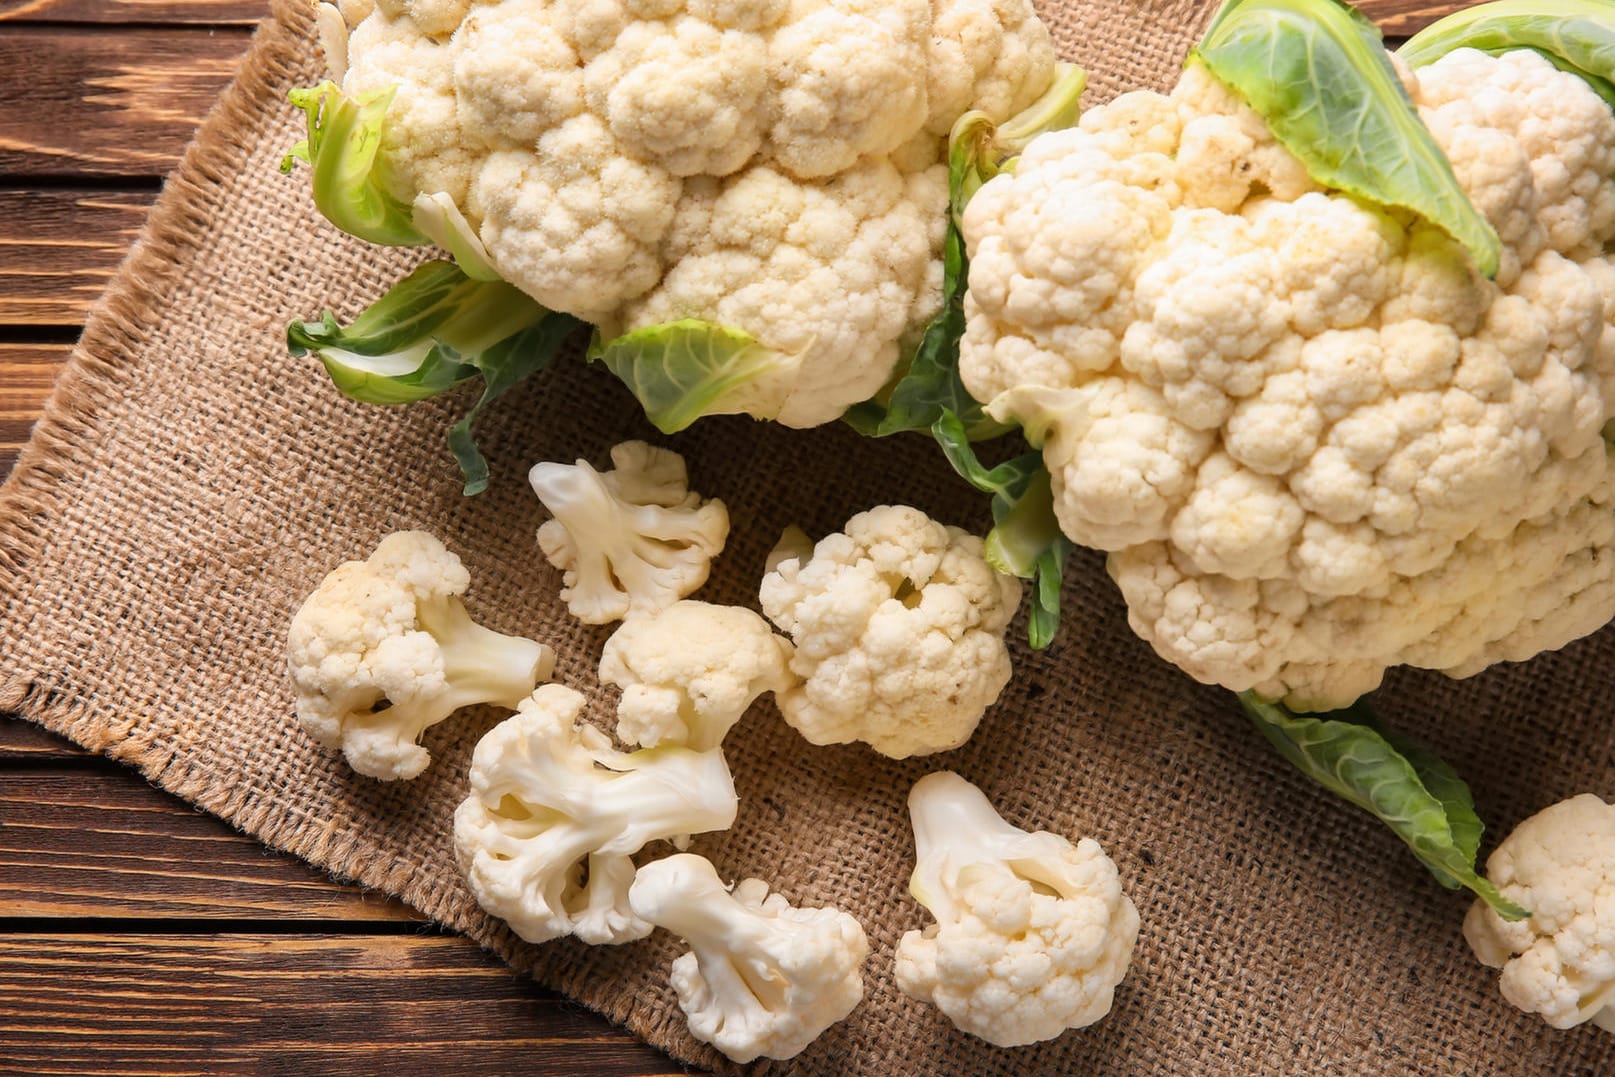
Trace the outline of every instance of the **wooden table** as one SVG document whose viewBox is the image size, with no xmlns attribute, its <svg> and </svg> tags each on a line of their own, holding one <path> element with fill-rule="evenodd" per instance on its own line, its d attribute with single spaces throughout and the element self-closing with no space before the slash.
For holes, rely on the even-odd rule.
<svg viewBox="0 0 1615 1077">
<path fill-rule="evenodd" d="M 271 852 L 125 770 L 13 718 L 0 716 L 0 1072 L 104 1073 L 417 1071 L 643 1075 L 684 1073 L 678 1065 L 574 1004 L 515 976 L 468 940 L 440 932 L 394 899 L 336 884 L 302 862 Z M 93 301 L 121 259 L 190 133 L 229 79 L 265 0 L 0 0 L 0 425 L 0 478 L 9 472 Z M 1407 34 L 1461 3 L 1367 0 L 1360 5 L 1393 34 Z"/>
</svg>

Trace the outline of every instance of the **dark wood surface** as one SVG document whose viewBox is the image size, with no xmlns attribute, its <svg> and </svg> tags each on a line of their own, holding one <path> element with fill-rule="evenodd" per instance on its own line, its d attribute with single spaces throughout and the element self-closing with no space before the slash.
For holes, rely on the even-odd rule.
<svg viewBox="0 0 1615 1077">
<path fill-rule="evenodd" d="M 15 718 L 0 716 L 0 1073 L 189 1073 L 514 1072 L 627 1077 L 684 1073 L 678 1065 L 574 1004 L 519 978 L 467 940 L 441 933 L 395 899 L 340 884 L 290 857 L 271 852 L 121 768 Z M 123 256 L 192 130 L 230 77 L 265 0 L 0 0 L 0 211 L 0 478 L 9 472 L 90 307 Z M 1392 34 L 1404 35 L 1462 4 L 1369 0 L 1359 5 Z"/>
</svg>

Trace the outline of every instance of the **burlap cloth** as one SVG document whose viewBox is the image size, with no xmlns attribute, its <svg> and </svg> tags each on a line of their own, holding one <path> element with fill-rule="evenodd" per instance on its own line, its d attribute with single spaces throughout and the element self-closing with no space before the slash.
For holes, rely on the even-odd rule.
<svg viewBox="0 0 1615 1077">
<path fill-rule="evenodd" d="M 448 826 L 474 742 L 498 715 L 466 715 L 427 734 L 435 764 L 419 781 L 386 785 L 357 777 L 296 728 L 281 654 L 289 615 L 325 572 L 397 528 L 438 532 L 472 567 L 471 610 L 494 627 L 550 641 L 562 654 L 557 679 L 587 688 L 606 630 L 578 628 L 557 601 L 558 578 L 535 549 L 541 510 L 522 477 L 536 459 L 602 458 L 612 442 L 649 433 L 624 391 L 604 372 L 571 365 L 517 391 L 481 425 L 495 474 L 488 494 L 465 500 L 441 438 L 460 401 L 390 411 L 346 403 L 313 363 L 286 357 L 281 326 L 333 303 L 350 317 L 413 257 L 349 241 L 315 216 L 304 176 L 283 179 L 274 167 L 298 130 L 284 91 L 318 77 L 308 14 L 292 0 L 260 32 L 240 74 L 168 185 L 141 241 L 97 311 L 0 503 L 0 705 L 116 758 L 268 843 L 406 901 L 681 1058 L 721 1070 L 726 1064 L 688 1036 L 665 979 L 677 943 L 664 934 L 626 947 L 525 946 L 476 909 L 453 868 Z M 696 841 L 727 878 L 758 873 L 799 903 L 833 903 L 855 913 L 873 941 L 864 1004 L 787 1068 L 805 1074 L 1615 1074 L 1615 1037 L 1589 1028 L 1557 1033 L 1506 1006 L 1459 936 L 1466 897 L 1440 890 L 1385 829 L 1294 776 L 1243 721 L 1229 693 L 1190 684 L 1134 638 L 1097 557 L 1074 559 L 1059 642 L 1046 654 L 1016 653 L 1018 675 L 965 749 L 898 765 L 858 747 L 811 748 L 762 705 L 727 743 L 742 803 L 735 829 Z M 890 977 L 893 944 L 926 917 L 904 892 L 912 854 L 903 800 L 913 779 L 939 766 L 961 770 L 1019 824 L 1097 838 L 1116 860 L 1144 921 L 1132 969 L 1107 1020 L 1046 1045 L 1001 1052 L 956 1032 L 934 1011 L 899 994 Z M 1528 813 L 1581 790 L 1615 794 L 1609 702 L 1615 633 L 1608 631 L 1556 654 L 1460 683 L 1421 673 L 1393 677 L 1381 709 L 1445 754 L 1472 781 L 1482 814 L 1503 832 Z M 984 507 L 919 437 L 869 443 L 836 426 L 804 434 L 728 418 L 676 438 L 699 489 L 728 501 L 736 527 L 704 599 L 751 605 L 767 548 L 789 522 L 820 534 L 874 503 L 906 501 L 963 526 L 984 527 Z M 1196 1 L 1097 0 L 1046 7 L 1065 54 L 1090 66 L 1101 97 L 1127 85 L 1165 85 L 1210 5 Z"/>
</svg>

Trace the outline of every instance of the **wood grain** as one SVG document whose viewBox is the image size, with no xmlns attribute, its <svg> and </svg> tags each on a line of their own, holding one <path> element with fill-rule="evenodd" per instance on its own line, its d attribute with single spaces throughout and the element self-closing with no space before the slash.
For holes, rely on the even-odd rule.
<svg viewBox="0 0 1615 1077">
<path fill-rule="evenodd" d="M 9 473 L 19 450 L 25 442 L 51 390 L 55 377 L 71 352 L 71 346 L 64 344 L 9 344 L 0 342 L 0 481 Z M 4 268 L 0 268 L 0 295 L 4 294 L 6 278 Z M 4 222 L 0 220 L 0 231 L 5 228 Z"/>
<path fill-rule="evenodd" d="M 521 979 L 462 940 L 442 937 L 210 936 L 182 937 L 22 934 L 0 937 L 0 1070 L 8 1074 L 54 1073 L 194 1074 L 425 1073 L 585 1073 L 593 1077 L 646 1077 L 686 1072 L 656 1052 L 613 1032 L 574 1004 Z"/>
<path fill-rule="evenodd" d="M 45 21 L 57 23 L 136 24 L 201 24 L 250 26 L 268 14 L 267 0 L 0 0 L 0 21 Z"/>
<path fill-rule="evenodd" d="M 0 715 L 0 768 L 16 762 L 36 762 L 42 760 L 74 762 L 96 758 L 90 753 L 51 733 L 34 723 L 15 717 Z"/>
<path fill-rule="evenodd" d="M 1426 0 L 1360 0 L 1355 5 L 1361 12 L 1376 22 L 1387 37 L 1407 37 L 1443 16 L 1476 5 L 1472 2 L 1433 3 Z"/>
<path fill-rule="evenodd" d="M 11 183 L 28 177 L 74 175 L 163 176 L 176 164 L 180 150 L 230 79 L 247 44 L 247 30 L 237 27 L 119 29 L 40 27 L 12 23 L 0 36 L 0 70 L 11 73 L 0 79 L 0 171 Z"/>
<path fill-rule="evenodd" d="M 0 324 L 82 326 L 89 310 L 128 251 L 156 195 L 145 191 L 0 190 Z M 13 374 L 11 367 L 0 367 L 0 374 Z"/>
<path fill-rule="evenodd" d="M 283 920 L 418 921 L 421 915 L 390 897 L 339 884 L 298 859 L 277 853 L 112 764 L 86 757 L 98 765 L 36 765 L 4 772 L 0 798 L 0 917 Z"/>
</svg>

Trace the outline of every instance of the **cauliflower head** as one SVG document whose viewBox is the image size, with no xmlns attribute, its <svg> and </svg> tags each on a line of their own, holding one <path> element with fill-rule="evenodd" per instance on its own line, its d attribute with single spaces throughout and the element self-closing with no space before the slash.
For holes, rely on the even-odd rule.
<svg viewBox="0 0 1615 1077">
<path fill-rule="evenodd" d="M 605 643 L 599 668 L 599 680 L 623 689 L 617 712 L 617 735 L 623 742 L 649 747 L 668 742 L 702 750 L 714 749 L 762 693 L 782 691 L 795 682 L 788 665 L 794 651 L 789 641 L 774 634 L 766 620 L 750 610 L 686 600 L 651 615 L 630 617 Z"/>
<path fill-rule="evenodd" d="M 692 948 L 673 961 L 670 979 L 692 1034 L 737 1062 L 747 1063 L 761 1056 L 782 1060 L 796 1055 L 830 1026 L 846 1017 L 863 997 L 862 968 L 870 947 L 858 920 L 835 908 L 797 908 L 759 879 L 744 879 L 729 892 L 709 860 L 683 853 L 641 867 L 628 895 L 635 914 L 684 938 Z"/>
<path fill-rule="evenodd" d="M 292 617 L 286 652 L 301 726 L 326 748 L 339 749 L 356 772 L 383 780 L 416 778 L 430 763 L 429 752 L 417 743 L 423 732 L 461 708 L 481 703 L 513 708 L 554 671 L 556 656 L 549 647 L 524 638 L 501 634 L 473 623 L 461 599 L 469 585 L 469 575 L 459 558 L 428 532 L 410 531 L 387 535 L 367 560 L 345 562 L 326 577 Z"/>
<path fill-rule="evenodd" d="M 785 720 L 815 745 L 861 741 L 893 759 L 948 750 L 964 743 L 1012 676 L 1004 635 L 1021 597 L 1019 581 L 995 571 L 984 558 L 982 540 L 906 506 L 880 506 L 854 516 L 841 531 L 819 541 L 808 555 L 787 552 L 765 575 L 760 588 L 761 607 L 770 619 L 792 637 L 796 649 L 789 668 L 802 681 L 775 694 Z"/>
<path fill-rule="evenodd" d="M 1487 966 L 1501 969 L 1500 986 L 1504 998 L 1523 1011 L 1540 1014 L 1554 1028 L 1568 1028 L 1588 1021 L 1615 1033 L 1615 900 L 1615 808 L 1592 794 L 1582 794 L 1547 808 L 1518 825 L 1488 859 L 1488 875 L 1505 897 L 1532 911 L 1528 919 L 1508 923 L 1480 900 L 1469 910 L 1463 932 L 1478 959 Z"/>
<path fill-rule="evenodd" d="M 731 775 L 721 753 L 666 747 L 624 754 L 614 749 L 603 731 L 577 721 L 586 700 L 580 693 L 560 685 L 545 685 L 520 704 L 517 714 L 496 726 L 480 740 L 473 754 L 469 794 L 455 813 L 453 835 L 457 864 L 478 904 L 505 921 L 519 937 L 535 943 L 570 934 L 590 944 L 617 944 L 644 937 L 652 928 L 629 908 L 628 893 L 636 872 L 631 856 L 652 840 L 679 841 L 693 834 L 729 828 L 738 806 Z"/>
<path fill-rule="evenodd" d="M 1073 843 L 1051 832 L 1027 833 L 1005 822 L 978 788 L 953 772 L 937 772 L 919 780 L 908 798 L 915 836 L 917 864 L 910 883 L 911 894 L 936 918 L 935 924 L 903 934 L 896 951 L 895 974 L 898 987 L 911 997 L 934 1004 L 960 1029 L 1004 1048 L 1052 1039 L 1068 1029 L 1092 1024 L 1110 1011 L 1115 987 L 1126 974 L 1139 930 L 1139 913 L 1121 888 L 1115 864 L 1091 838 Z"/>
<path fill-rule="evenodd" d="M 730 523 L 722 500 L 705 499 L 689 489 L 684 459 L 675 452 L 630 440 L 610 449 L 614 469 L 602 474 L 580 458 L 573 466 L 544 461 L 533 467 L 528 478 L 538 497 L 554 517 L 539 528 L 538 541 L 548 561 L 565 575 L 561 596 L 574 616 L 586 624 L 606 624 L 631 614 L 661 611 L 700 587 L 708 577 L 711 560 L 723 549 Z"/>
<path fill-rule="evenodd" d="M 422 196 L 447 195 L 496 273 L 548 307 L 597 324 L 605 337 L 694 318 L 744 331 L 782 359 L 773 386 L 746 403 L 791 426 L 817 426 L 879 390 L 899 360 L 900 342 L 939 310 L 947 186 L 943 142 L 955 118 L 974 107 L 1002 120 L 1037 100 L 1054 78 L 1054 47 L 1027 0 L 493 0 L 386 0 L 350 11 L 351 34 L 327 34 L 344 93 L 360 101 L 390 92 L 381 152 L 391 196 L 407 206 Z"/>
<path fill-rule="evenodd" d="M 1603 430 L 1615 412 L 1615 268 L 1606 251 L 1615 230 L 1615 116 L 1586 83 L 1527 50 L 1498 56 L 1461 49 L 1406 78 L 1413 101 L 1473 202 L 1497 230 L 1504 249 L 1495 281 L 1479 276 L 1456 241 L 1426 221 L 1320 188 L 1249 107 L 1195 64 L 1170 95 L 1132 92 L 1086 114 L 1077 128 L 1036 138 L 1013 171 L 984 184 L 962 217 L 971 262 L 960 368 L 965 385 L 999 420 L 1021 422 L 1049 465 L 1061 529 L 1076 542 L 1106 550 L 1135 631 L 1191 676 L 1314 711 L 1344 706 L 1379 683 L 1387 666 L 1408 664 L 1461 676 L 1560 646 L 1601 626 L 1615 613 L 1615 477 Z"/>
</svg>

